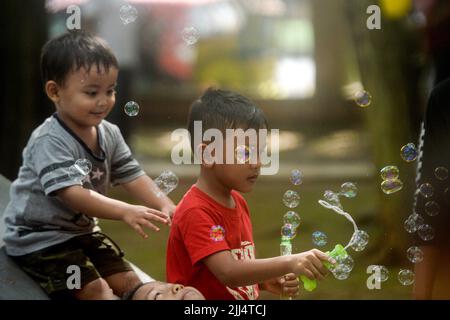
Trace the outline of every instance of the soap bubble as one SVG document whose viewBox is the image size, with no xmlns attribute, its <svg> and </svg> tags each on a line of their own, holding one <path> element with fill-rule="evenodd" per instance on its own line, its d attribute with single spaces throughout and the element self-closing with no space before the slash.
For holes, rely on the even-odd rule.
<svg viewBox="0 0 450 320">
<path fill-rule="evenodd" d="M 354 250 L 358 252 L 364 250 L 369 241 L 369 236 L 365 231 L 361 230 L 358 230 L 354 232 L 350 241 L 350 245 Z"/>
<path fill-rule="evenodd" d="M 378 265 L 374 267 L 373 271 L 375 271 L 375 281 L 380 282 L 384 282 L 388 280 L 389 276 L 389 271 L 386 267 L 381 265 Z"/>
<path fill-rule="evenodd" d="M 416 160 L 417 156 L 418 156 L 418 152 L 414 143 L 409 143 L 407 144 L 401 148 L 401 158 L 407 162 L 411 162 L 415 160 Z"/>
<path fill-rule="evenodd" d="M 404 225 L 405 230 L 409 233 L 413 233 L 416 232 L 419 227 L 424 224 L 424 220 L 422 216 L 416 213 L 413 213 L 405 220 Z"/>
<path fill-rule="evenodd" d="M 357 193 L 357 187 L 355 183 L 349 182 L 347 182 L 341 185 L 341 190 L 340 195 L 342 195 L 348 198 L 352 198 L 356 197 Z"/>
<path fill-rule="evenodd" d="M 398 274 L 398 279 L 401 284 L 405 286 L 408 286 L 414 283 L 414 274 L 411 270 L 405 269 L 401 269 L 399 273 Z"/>
<path fill-rule="evenodd" d="M 250 158 L 250 149 L 248 146 L 244 145 L 240 145 L 236 147 L 235 152 L 236 156 L 236 160 L 238 164 L 244 164 L 248 162 Z"/>
<path fill-rule="evenodd" d="M 381 189 L 384 193 L 389 195 L 399 191 L 403 188 L 403 184 L 401 180 L 397 179 L 393 180 L 386 180 L 381 183 Z"/>
<path fill-rule="evenodd" d="M 325 246 L 327 243 L 327 238 L 326 234 L 320 231 L 314 231 L 312 235 L 312 240 L 313 244 L 314 244 L 321 247 L 321 246 Z"/>
<path fill-rule="evenodd" d="M 281 228 L 281 233 L 282 239 L 289 240 L 295 238 L 296 234 L 296 229 L 293 225 L 289 224 L 284 224 Z"/>
<path fill-rule="evenodd" d="M 222 226 L 218 225 L 215 225 L 211 227 L 210 232 L 210 239 L 216 242 L 223 241 L 225 237 L 225 230 Z"/>
<path fill-rule="evenodd" d="M 341 206 L 340 200 L 338 194 L 337 194 L 330 190 L 326 190 L 323 196 L 326 201 L 332 205 L 339 208 L 343 209 L 342 204 Z"/>
<path fill-rule="evenodd" d="M 440 211 L 440 207 L 439 204 L 434 201 L 427 201 L 425 205 L 425 212 L 430 216 L 434 216 L 438 215 Z"/>
<path fill-rule="evenodd" d="M 134 7 L 128 4 L 124 5 L 122 5 L 119 12 L 120 18 L 123 24 L 126 25 L 133 22 L 137 19 L 138 13 L 137 9 Z"/>
<path fill-rule="evenodd" d="M 345 280 L 349 278 L 350 272 L 348 272 L 345 266 L 341 264 L 337 264 L 332 271 L 333 276 L 338 280 Z"/>
<path fill-rule="evenodd" d="M 300 197 L 298 193 L 292 190 L 289 190 L 285 192 L 285 193 L 282 200 L 285 206 L 289 208 L 294 208 L 298 206 L 300 201 Z"/>
<path fill-rule="evenodd" d="M 422 196 L 426 198 L 429 198 L 433 196 L 434 190 L 433 186 L 429 183 L 424 183 L 419 187 L 419 191 Z"/>
<path fill-rule="evenodd" d="M 302 184 L 303 176 L 302 172 L 300 170 L 296 169 L 295 169 L 291 171 L 290 175 L 290 179 L 291 183 L 295 185 L 299 185 Z"/>
<path fill-rule="evenodd" d="M 361 107 L 368 107 L 371 103 L 372 98 L 370 94 L 366 91 L 364 90 L 360 90 L 362 91 L 357 91 L 354 96 L 354 100 L 357 105 Z"/>
<path fill-rule="evenodd" d="M 423 259 L 423 252 L 420 248 L 416 246 L 411 246 L 407 251 L 407 258 L 413 263 L 418 263 L 422 261 Z"/>
<path fill-rule="evenodd" d="M 444 167 L 437 167 L 435 170 L 435 174 L 436 178 L 442 181 L 448 179 L 448 169 Z"/>
<path fill-rule="evenodd" d="M 347 255 L 343 257 L 341 256 L 336 257 L 336 264 L 332 265 L 331 266 L 330 270 L 333 271 L 336 267 L 340 267 L 342 270 L 343 271 L 349 273 L 353 270 L 354 265 L 354 261 L 352 257 L 349 255 Z"/>
<path fill-rule="evenodd" d="M 284 224 L 291 224 L 294 228 L 298 228 L 299 225 L 301 220 L 299 215 L 295 212 L 293 211 L 289 211 L 283 216 L 283 220 Z"/>
<path fill-rule="evenodd" d="M 137 116 L 139 112 L 140 107 L 139 106 L 136 102 L 132 101 L 130 101 L 126 103 L 124 107 L 124 112 L 129 116 Z"/>
<path fill-rule="evenodd" d="M 433 239 L 435 235 L 433 227 L 427 224 L 423 224 L 417 228 L 417 231 L 420 238 L 425 241 L 429 241 Z"/>
<path fill-rule="evenodd" d="M 397 180 L 399 177 L 399 171 L 398 167 L 394 166 L 385 166 L 385 167 L 381 169 L 380 173 L 383 180 Z"/>
<path fill-rule="evenodd" d="M 91 172 L 92 168 L 92 163 L 87 159 L 82 158 L 84 159 L 79 159 L 75 161 L 74 166 L 73 164 L 70 168 L 69 166 L 69 174 L 71 177 L 78 178 L 83 178 L 87 176 Z"/>
<path fill-rule="evenodd" d="M 198 41 L 199 37 L 199 33 L 197 29 L 191 26 L 192 27 L 186 27 L 183 29 L 181 34 L 182 38 L 187 45 L 192 45 L 196 43 Z"/>
<path fill-rule="evenodd" d="M 157 196 L 160 197 L 164 194 L 165 195 L 167 195 L 175 189 L 178 185 L 179 180 L 177 176 L 171 171 L 167 170 L 164 170 L 154 181 L 155 183 L 158 187 L 160 191 L 157 191 Z"/>
</svg>

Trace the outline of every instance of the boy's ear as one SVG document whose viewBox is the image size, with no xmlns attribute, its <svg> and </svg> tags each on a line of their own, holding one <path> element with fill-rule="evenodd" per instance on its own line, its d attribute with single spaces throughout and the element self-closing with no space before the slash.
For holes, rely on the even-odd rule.
<svg viewBox="0 0 450 320">
<path fill-rule="evenodd" d="M 205 167 L 206 168 L 212 168 L 214 165 L 214 155 L 211 155 L 204 151 L 206 150 L 207 144 L 203 143 L 202 143 L 198 145 L 196 149 L 196 154 L 199 160 L 200 158 L 201 162 L 201 165 Z"/>
<path fill-rule="evenodd" d="M 45 87 L 45 91 L 47 95 L 54 103 L 58 103 L 60 98 L 59 93 L 59 88 L 58 84 L 54 81 L 52 80 L 50 80 L 46 82 Z"/>
</svg>

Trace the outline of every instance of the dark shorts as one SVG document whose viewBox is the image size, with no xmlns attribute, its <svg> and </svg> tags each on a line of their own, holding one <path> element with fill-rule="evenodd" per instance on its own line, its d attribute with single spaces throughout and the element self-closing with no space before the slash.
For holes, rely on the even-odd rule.
<svg viewBox="0 0 450 320">
<path fill-rule="evenodd" d="M 78 282 L 72 280 L 76 272 L 72 266 L 79 267 L 79 282 L 82 287 L 91 282 L 99 278 L 104 278 L 117 273 L 123 272 L 132 271 L 130 264 L 124 259 L 122 250 L 107 236 L 99 232 L 78 236 L 64 242 L 26 255 L 11 257 L 20 267 L 44 289 L 51 298 L 60 298 L 72 296 L 73 284 Z"/>
</svg>

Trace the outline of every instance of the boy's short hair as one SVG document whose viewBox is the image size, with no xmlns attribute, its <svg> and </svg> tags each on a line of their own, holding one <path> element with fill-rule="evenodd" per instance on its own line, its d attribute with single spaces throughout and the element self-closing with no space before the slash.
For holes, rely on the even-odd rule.
<svg viewBox="0 0 450 320">
<path fill-rule="evenodd" d="M 104 40 L 81 30 L 72 30 L 48 41 L 43 47 L 41 53 L 40 65 L 41 69 L 41 74 L 44 85 L 47 81 L 52 80 L 61 85 L 63 85 L 67 75 L 72 71 L 76 71 L 83 67 L 89 72 L 90 68 L 95 64 L 99 73 L 102 66 L 108 72 L 110 67 L 118 68 L 118 63 L 116 58 L 111 49 Z"/>
<path fill-rule="evenodd" d="M 243 129 L 244 131 L 251 128 L 258 130 L 264 128 L 268 129 L 268 123 L 261 109 L 253 102 L 249 99 L 237 93 L 231 91 L 213 88 L 208 88 L 200 98 L 193 102 L 190 108 L 187 125 L 190 136 L 191 148 L 195 150 L 194 141 L 194 121 L 202 121 L 202 137 L 204 131 L 213 128 L 220 130 L 224 134 L 227 129 Z"/>
</svg>

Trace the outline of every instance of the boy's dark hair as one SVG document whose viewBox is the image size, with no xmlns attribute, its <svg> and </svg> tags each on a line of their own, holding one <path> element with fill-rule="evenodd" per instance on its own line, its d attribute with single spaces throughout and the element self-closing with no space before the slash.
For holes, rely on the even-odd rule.
<svg viewBox="0 0 450 320">
<path fill-rule="evenodd" d="M 88 71 L 95 64 L 99 73 L 102 66 L 107 72 L 111 66 L 118 68 L 118 63 L 114 54 L 105 41 L 100 38 L 83 31 L 77 30 L 72 30 L 48 41 L 43 47 L 41 53 L 40 65 L 41 69 L 41 74 L 44 85 L 47 81 L 52 80 L 61 85 L 63 85 L 67 75 L 72 71 L 76 71 L 83 67 Z"/>
<path fill-rule="evenodd" d="M 261 109 L 253 102 L 249 99 L 237 93 L 231 91 L 213 88 L 208 88 L 201 97 L 192 103 L 189 113 L 187 126 L 190 134 L 191 148 L 194 149 L 194 121 L 202 121 L 202 133 L 208 129 L 215 128 L 225 133 L 226 129 L 236 129 L 240 128 L 245 130 L 252 128 L 257 130 L 263 128 L 268 128 L 268 123 Z"/>
</svg>

